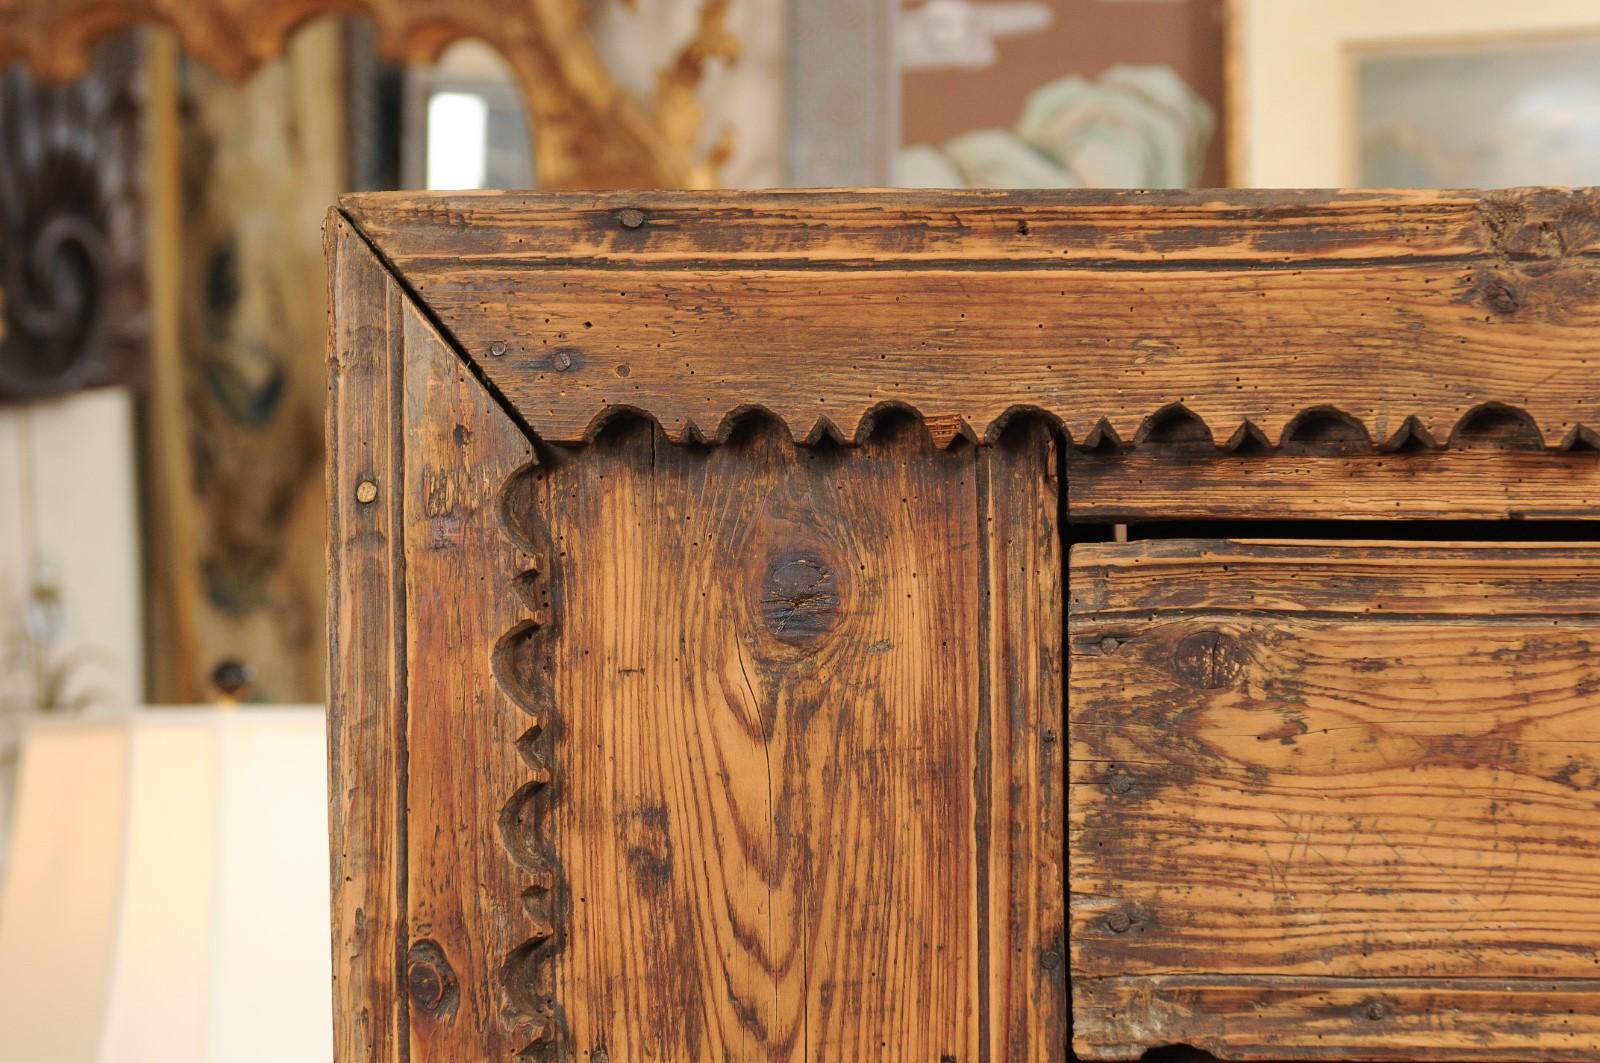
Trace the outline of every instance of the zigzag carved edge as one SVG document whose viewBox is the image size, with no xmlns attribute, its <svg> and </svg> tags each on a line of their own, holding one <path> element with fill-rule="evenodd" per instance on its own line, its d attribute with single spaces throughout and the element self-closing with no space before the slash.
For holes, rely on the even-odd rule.
<svg viewBox="0 0 1600 1063">
<path fill-rule="evenodd" d="M 1105 417 L 1083 438 L 1075 440 L 1060 417 L 1046 408 L 1026 403 L 1010 407 L 978 432 L 964 417 L 944 415 L 926 416 L 910 403 L 890 399 L 867 409 L 849 434 L 825 416 L 819 416 L 805 432 L 761 403 L 744 404 L 727 411 L 710 433 L 688 419 L 676 433 L 644 407 L 621 404 L 607 406 L 588 421 L 580 440 L 588 445 L 613 423 L 640 418 L 658 426 L 673 444 L 723 444 L 745 421 L 765 419 L 783 426 L 798 444 L 815 445 L 825 441 L 856 446 L 871 437 L 878 423 L 886 418 L 909 416 L 925 426 L 936 445 L 949 446 L 959 439 L 982 445 L 994 443 L 1014 420 L 1037 417 L 1051 424 L 1081 450 L 1095 450 L 1133 446 L 1165 447 L 1203 443 L 1222 454 L 1264 454 L 1323 449 L 1346 453 L 1360 449 L 1396 453 L 1427 452 L 1489 444 L 1529 451 L 1600 451 L 1600 427 L 1577 423 L 1556 441 L 1548 440 L 1533 416 L 1520 406 L 1494 401 L 1479 404 L 1458 418 L 1449 434 L 1436 439 L 1417 415 L 1407 416 L 1396 430 L 1382 437 L 1360 419 L 1330 404 L 1305 408 L 1287 422 L 1276 442 L 1248 418 L 1232 426 L 1225 436 L 1218 433 L 1182 403 L 1172 403 L 1146 416 L 1131 439 L 1123 440 Z"/>
<path fill-rule="evenodd" d="M 502 970 L 505 1020 L 514 1037 L 522 1043 L 516 1059 L 533 1063 L 557 1059 L 562 1037 L 561 1009 L 552 997 L 553 975 L 548 962 L 563 943 L 559 922 L 562 872 L 546 828 L 551 804 L 560 795 L 552 746 L 557 736 L 558 715 L 554 697 L 550 646 L 556 630 L 557 574 L 552 564 L 551 538 L 534 502 L 543 475 L 534 462 L 514 472 L 502 488 L 499 519 L 506 534 L 527 559 L 526 566 L 513 575 L 513 585 L 528 614 L 501 637 L 493 653 L 493 671 L 501 688 L 532 723 L 516 739 L 517 750 L 530 772 L 526 782 L 508 798 L 498 818 L 502 844 L 528 880 L 520 898 L 533 930 L 506 958 Z"/>
</svg>

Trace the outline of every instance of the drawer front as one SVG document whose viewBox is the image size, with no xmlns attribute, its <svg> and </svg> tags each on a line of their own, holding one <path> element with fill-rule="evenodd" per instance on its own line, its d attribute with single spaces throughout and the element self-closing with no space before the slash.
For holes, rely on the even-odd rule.
<svg viewBox="0 0 1600 1063">
<path fill-rule="evenodd" d="M 1149 1046 L 1181 1041 L 1236 1058 L 1572 1058 L 1600 1046 L 1600 656 L 1600 550 L 1584 546 L 1259 543 L 1171 540 L 1077 546 L 1071 560 L 1069 849 L 1075 1048 L 1087 1058 L 1133 1058 Z"/>
</svg>

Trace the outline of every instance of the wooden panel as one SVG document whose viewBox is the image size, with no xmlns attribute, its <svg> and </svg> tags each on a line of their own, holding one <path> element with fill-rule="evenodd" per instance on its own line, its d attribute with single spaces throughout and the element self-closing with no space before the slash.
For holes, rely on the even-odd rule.
<svg viewBox="0 0 1600 1063">
<path fill-rule="evenodd" d="M 1600 421 L 1600 384 L 1588 367 L 1600 352 L 1600 272 L 1592 248 L 1598 218 L 1593 192 L 1528 192 L 1479 197 L 1461 194 L 1101 193 L 895 193 L 552 196 L 352 197 L 345 204 L 462 347 L 544 438 L 567 442 L 587 438 L 618 408 L 644 409 L 674 438 L 723 438 L 733 412 L 758 404 L 781 418 L 797 440 L 833 432 L 853 441 L 880 403 L 906 403 L 921 412 L 939 444 L 963 433 L 988 439 L 1018 405 L 1044 409 L 1082 443 L 1102 425 L 1130 440 L 1148 415 L 1181 401 L 1223 441 L 1248 421 L 1275 443 L 1298 413 L 1336 406 L 1382 443 L 1412 417 L 1436 440 L 1487 401 L 1526 410 L 1548 446 Z"/>
<path fill-rule="evenodd" d="M 1051 439 L 1034 430 L 980 465 L 973 447 L 937 452 L 915 422 L 887 423 L 861 450 L 797 449 L 768 423 L 748 424 L 727 448 L 672 447 L 641 423 L 617 426 L 584 451 L 554 451 L 512 485 L 507 522 L 524 541 L 548 540 L 549 703 L 551 784 L 528 810 L 529 847 L 556 861 L 555 932 L 519 973 L 530 998 L 552 997 L 567 1045 L 582 1058 L 911 1058 L 1061 1058 L 1060 783 L 1053 754 L 1059 718 L 1058 564 L 1053 519 L 1040 525 L 1033 505 L 1049 491 Z M 510 655 L 511 682 L 540 697 L 538 654 Z M 1004 634 L 987 649 L 991 594 L 1015 607 Z"/>
<path fill-rule="evenodd" d="M 1088 522 L 1231 519 L 1429 519 L 1446 520 L 1585 519 L 1600 516 L 1600 455 L 1588 449 L 1552 454 L 1542 450 L 1466 449 L 1395 453 L 1201 455 L 1159 447 L 1138 447 L 1117 455 L 1072 451 L 1067 474 L 1070 520 Z"/>
<path fill-rule="evenodd" d="M 1590 1023 L 1555 1021 L 1547 996 L 1590 994 L 1600 945 L 1600 909 L 1590 885 L 1600 865 L 1586 837 L 1600 803 L 1600 670 L 1589 647 L 1600 634 L 1600 556 L 1587 547 L 1262 544 L 1170 541 L 1075 547 L 1072 564 L 1069 818 L 1076 1051 L 1089 1058 L 1133 1058 L 1143 1046 L 1198 1039 L 1238 1058 L 1568 1058 L 1574 1045 L 1597 1049 Z M 1506 979 L 1550 980 L 1544 995 L 1495 988 Z"/>
<path fill-rule="evenodd" d="M 745 1058 L 1062 1059 L 1065 1004 L 1060 538 L 1057 523 L 1057 436 L 1044 421 L 1022 418 L 993 447 L 936 448 L 916 418 L 884 417 L 861 447 L 796 447 L 770 419 L 749 420 L 724 447 L 674 446 L 641 420 L 613 426 L 584 448 L 540 448 L 537 464 L 526 436 L 337 215 L 329 227 L 335 306 L 331 448 L 333 818 L 339 1059 Z"/>
<path fill-rule="evenodd" d="M 330 325 L 328 350 L 331 367 L 328 432 L 329 733 L 335 1058 L 341 1063 L 399 1063 L 403 1058 L 405 1016 L 399 987 L 399 953 L 406 934 L 403 884 L 405 721 L 404 595 L 399 482 L 401 468 L 397 368 L 403 345 L 403 296 L 357 234 L 335 214 L 326 228 L 331 303 L 338 309 Z"/>
</svg>

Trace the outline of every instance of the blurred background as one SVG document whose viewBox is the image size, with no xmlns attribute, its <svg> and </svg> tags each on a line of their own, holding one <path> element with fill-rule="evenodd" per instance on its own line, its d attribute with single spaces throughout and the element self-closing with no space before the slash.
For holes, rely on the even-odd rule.
<svg viewBox="0 0 1600 1063">
<path fill-rule="evenodd" d="M 26 0 L 0 0 L 0 472 L 0 972 L 44 946 L 26 931 L 70 903 L 81 935 L 70 1014 L 111 1016 L 83 1026 L 80 1046 L 17 1059 L 102 1059 L 139 1012 L 138 978 L 107 957 L 134 947 L 140 920 L 188 918 L 198 955 L 225 973 L 230 911 L 248 911 L 256 889 L 284 904 L 293 889 L 239 871 L 228 831 L 260 830 L 262 794 L 282 795 L 289 763 L 314 791 L 325 671 L 323 435 L 326 303 L 320 221 L 341 192 L 375 189 L 902 186 L 906 187 L 1469 186 L 1600 183 L 1600 4 L 1585 0 L 932 0 Z M 0 1029 L 58 998 L 35 966 L 22 979 L 0 973 Z M 283 838 L 281 875 L 298 866 L 308 920 L 326 896 L 325 854 Z M 200 898 L 138 874 L 137 837 L 212 884 Z M 217 976 L 190 994 L 214 1033 L 229 1010 Z M 141 822 L 179 822 L 198 806 L 206 813 L 192 830 L 139 831 Z M 62 856 L 63 840 L 94 837 L 80 865 Z M 193 778 L 191 789 L 159 793 L 139 781 Z M 129 1058 L 204 1059 L 206 1034 L 188 1034 L 194 1053 Z M 91 752 L 106 764 L 92 793 L 81 767 Z M 314 833 L 321 792 L 299 813 Z M 317 963 L 280 942 L 284 964 Z M 96 884 L 65 897 L 61 882 Z"/>
</svg>

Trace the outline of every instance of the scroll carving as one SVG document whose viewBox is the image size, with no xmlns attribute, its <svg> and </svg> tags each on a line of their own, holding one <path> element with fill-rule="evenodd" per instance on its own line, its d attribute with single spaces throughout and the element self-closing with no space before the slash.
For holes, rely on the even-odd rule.
<svg viewBox="0 0 1600 1063">
<path fill-rule="evenodd" d="M 26 398 L 119 382 L 131 372 L 147 333 L 138 172 L 142 158 L 140 106 L 136 90 L 136 43 L 125 39 L 110 44 L 95 58 L 91 76 L 66 86 L 37 85 L 19 68 L 0 73 L 0 289 L 4 291 L 4 327 L 0 336 L 0 397 Z"/>
<path fill-rule="evenodd" d="M 187 53 L 236 80 L 283 54 L 288 37 L 305 22 L 321 15 L 357 12 L 374 20 L 381 50 L 399 62 L 431 62 L 447 44 L 465 37 L 480 37 L 502 53 L 518 77 L 538 132 L 538 184 L 548 188 L 645 187 L 710 187 L 728 148 L 724 143 L 702 153 L 698 141 L 702 116 L 697 89 L 707 59 L 735 60 L 739 45 L 723 27 L 728 0 L 703 0 L 698 28 L 659 77 L 649 102 L 639 100 L 612 77 L 589 35 L 586 0 L 146 0 L 0 0 L 0 59 L 22 57 L 38 75 L 59 80 L 76 76 L 88 68 L 93 46 L 107 34 L 150 20 L 172 27 Z"/>
<path fill-rule="evenodd" d="M 554 977 L 547 960 L 561 945 L 559 918 L 562 886 L 560 868 L 547 827 L 551 803 L 559 794 L 552 749 L 559 721 L 552 688 L 549 646 L 554 635 L 556 595 L 550 536 L 534 505 L 534 498 L 543 477 L 536 464 L 515 473 L 502 492 L 501 526 L 527 559 L 525 568 L 514 577 L 514 585 L 527 610 L 527 617 L 505 634 L 494 652 L 494 672 L 501 687 L 531 722 L 515 742 L 528 771 L 527 780 L 502 807 L 499 826 L 503 845 L 528 878 L 520 900 L 531 920 L 532 934 L 506 958 L 502 972 L 505 1019 L 517 1040 L 525 1043 L 518 1058 L 531 1062 L 556 1058 L 561 1039 L 560 1009 L 552 995 Z"/>
</svg>

